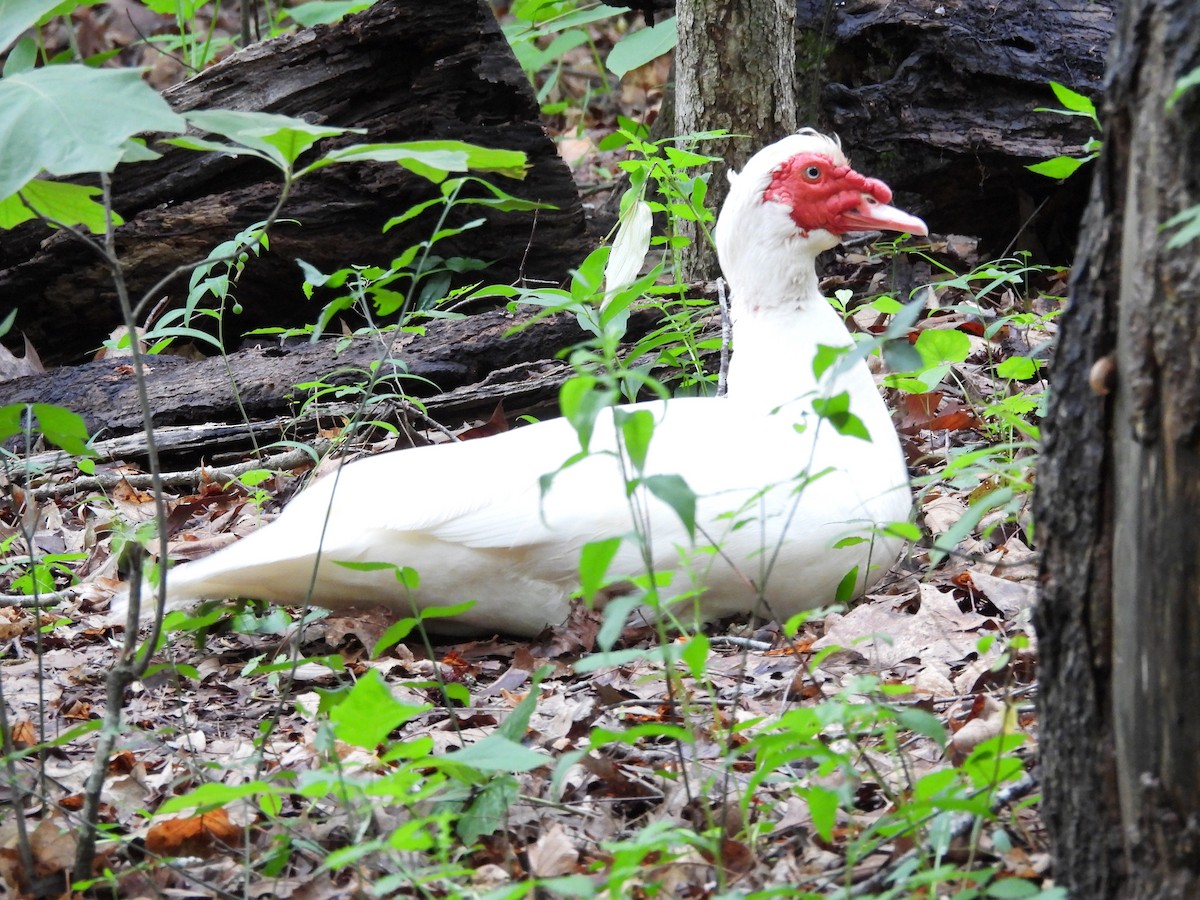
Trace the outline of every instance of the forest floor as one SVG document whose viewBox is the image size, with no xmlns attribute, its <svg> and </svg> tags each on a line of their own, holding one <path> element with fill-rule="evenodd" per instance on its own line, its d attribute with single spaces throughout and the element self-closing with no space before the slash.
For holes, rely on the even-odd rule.
<svg viewBox="0 0 1200 900">
<path fill-rule="evenodd" d="M 395 619 L 376 611 L 321 616 L 245 610 L 205 631 L 171 634 L 156 655 L 158 665 L 123 698 L 125 728 L 106 776 L 100 820 L 113 837 L 101 843 L 96 890 L 124 897 L 526 896 L 519 886 L 539 881 L 547 896 L 807 896 L 911 896 L 922 872 L 925 896 L 944 896 L 1019 879 L 1044 887 L 1049 864 L 1034 796 L 1036 643 L 1031 620 L 1038 571 L 1029 506 L 1037 415 L 1046 384 L 1010 361 L 1033 358 L 1052 335 L 1066 288 L 1063 272 L 977 258 L 969 237 L 937 236 L 903 251 L 862 241 L 837 250 L 826 263 L 823 290 L 852 292 L 850 322 L 864 333 L 881 331 L 887 317 L 870 303 L 900 283 L 916 286 L 926 311 L 909 335 L 952 331 L 965 349 L 924 391 L 886 389 L 918 492 L 915 519 L 924 535 L 868 597 L 786 634 L 771 623 L 722 622 L 676 642 L 674 663 L 653 630 L 626 630 L 607 656 L 597 653 L 600 619 L 585 610 L 534 640 L 404 641 L 371 653 Z M 95 762 L 96 724 L 105 713 L 104 677 L 118 655 L 123 632 L 105 620 L 106 597 L 118 585 L 112 543 L 118 524 L 152 520 L 151 497 L 129 487 L 99 498 L 89 491 L 32 504 L 10 491 L 0 512 L 7 537 L 35 519 L 37 552 L 56 555 L 91 587 L 50 611 L 0 605 L 1 684 L 12 748 L 41 751 L 10 759 L 0 790 L 6 804 L 23 795 L 39 874 L 52 880 L 71 868 L 80 799 Z M 562 97 L 590 97 L 547 119 L 587 201 L 599 209 L 612 189 L 619 156 L 596 148 L 619 114 L 645 120 L 659 101 L 666 65 L 646 66 L 609 93 L 594 90 L 602 75 L 584 52 L 566 60 Z M 255 488 L 211 483 L 167 500 L 180 556 L 200 556 L 270 520 L 299 481 L 299 471 L 277 474 Z M 0 878 L 13 892 L 34 891 L 15 851 L 15 821 L 0 813 Z M 21 572 L 19 536 L 8 544 L 8 580 Z M 979 768 L 1017 764 L 988 782 Z M 981 803 L 982 819 L 953 817 Z M 820 719 L 810 732 L 795 723 L 804 715 Z M 386 685 L 386 698 L 367 696 L 373 685 Z"/>
</svg>

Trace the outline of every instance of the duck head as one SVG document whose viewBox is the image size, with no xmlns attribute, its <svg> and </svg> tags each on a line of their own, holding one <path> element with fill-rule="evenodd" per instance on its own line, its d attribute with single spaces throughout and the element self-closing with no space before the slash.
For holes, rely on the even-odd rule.
<svg viewBox="0 0 1200 900">
<path fill-rule="evenodd" d="M 718 251 L 726 275 L 735 282 L 738 267 L 748 265 L 746 250 L 758 257 L 777 248 L 808 263 L 819 253 L 836 245 L 844 234 L 855 231 L 882 230 L 927 235 L 924 221 L 891 205 L 892 192 L 882 181 L 861 175 L 850 166 L 838 141 L 807 128 L 759 150 L 739 173 L 730 173 L 731 189 L 715 229 Z"/>
</svg>

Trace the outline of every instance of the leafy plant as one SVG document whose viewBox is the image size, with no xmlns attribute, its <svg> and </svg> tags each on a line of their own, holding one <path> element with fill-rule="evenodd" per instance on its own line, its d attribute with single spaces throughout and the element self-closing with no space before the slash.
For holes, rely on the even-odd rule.
<svg viewBox="0 0 1200 900">
<path fill-rule="evenodd" d="M 1090 119 L 1098 132 L 1101 128 L 1093 102 L 1087 97 L 1057 82 L 1051 81 L 1050 86 L 1063 108 L 1037 107 L 1035 111 L 1071 117 L 1082 117 Z M 1073 174 L 1079 167 L 1097 157 L 1102 145 L 1100 140 L 1093 138 L 1083 147 L 1083 155 L 1075 157 L 1062 155 L 1025 167 L 1036 173 L 1057 179 L 1066 178 Z"/>
<path fill-rule="evenodd" d="M 606 67 L 600 63 L 601 53 L 586 26 L 626 14 L 627 10 L 600 3 L 590 3 L 579 0 L 517 0 L 508 11 L 513 20 L 502 27 L 518 61 L 537 90 L 537 98 L 546 113 L 560 112 L 566 105 L 566 101 L 546 103 L 557 88 L 564 70 L 566 55 L 587 44 L 600 74 Z M 608 55 L 607 68 L 618 78 L 673 49 L 676 35 L 676 20 L 672 15 L 650 27 L 632 31 L 618 41 Z M 612 88 L 601 73 L 600 92 L 607 93 Z"/>
</svg>

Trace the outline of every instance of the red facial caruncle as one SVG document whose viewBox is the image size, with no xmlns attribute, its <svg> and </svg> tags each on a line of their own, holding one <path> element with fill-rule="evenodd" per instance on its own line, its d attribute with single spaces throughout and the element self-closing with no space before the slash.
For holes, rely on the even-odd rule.
<svg viewBox="0 0 1200 900">
<path fill-rule="evenodd" d="M 815 230 L 824 230 L 836 235 L 855 230 L 885 229 L 920 234 L 928 233 L 924 224 L 920 219 L 889 206 L 892 191 L 880 180 L 863 176 L 846 164 L 840 164 L 820 153 L 802 153 L 791 157 L 775 168 L 771 181 L 763 195 L 764 201 L 774 201 L 790 207 L 792 220 L 804 236 Z"/>
</svg>

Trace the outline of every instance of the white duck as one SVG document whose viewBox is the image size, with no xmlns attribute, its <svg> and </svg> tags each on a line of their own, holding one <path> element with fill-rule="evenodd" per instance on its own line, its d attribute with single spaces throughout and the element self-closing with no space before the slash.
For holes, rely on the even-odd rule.
<svg viewBox="0 0 1200 900">
<path fill-rule="evenodd" d="M 926 234 L 923 221 L 887 205 L 892 195 L 884 184 L 853 172 L 836 142 L 807 129 L 760 150 L 733 181 L 715 232 L 719 257 L 732 291 L 733 352 L 726 399 L 681 398 L 623 408 L 651 410 L 656 421 L 644 474 L 681 474 L 697 497 L 695 543 L 672 508 L 638 490 L 648 514 L 651 556 L 657 572 L 675 572 L 666 598 L 699 588 L 699 615 L 708 619 L 757 609 L 760 593 L 778 619 L 832 601 L 839 582 L 857 566 L 859 591 L 874 583 L 896 558 L 901 541 L 871 533 L 875 526 L 908 518 L 911 503 L 906 468 L 889 414 L 863 361 L 816 379 L 812 363 L 820 345 L 843 347 L 853 343 L 841 320 L 819 291 L 814 259 L 849 230 L 885 229 Z M 633 520 L 617 456 L 613 417 L 610 409 L 598 418 L 588 458 L 559 472 L 543 498 L 538 481 L 580 450 L 579 436 L 565 419 L 550 420 L 479 440 L 404 450 L 351 463 L 297 496 L 275 522 L 208 557 L 168 571 L 169 607 L 205 598 L 240 597 L 330 607 L 382 605 L 407 615 L 413 609 L 475 601 L 469 612 L 435 622 L 443 632 L 532 634 L 565 620 L 577 581 L 581 547 L 590 542 L 634 533 Z M 872 439 L 843 435 L 814 415 L 812 401 L 844 392 Z M 340 561 L 386 563 L 417 569 L 421 585 L 410 595 L 390 570 L 356 571 L 336 564 Z M 623 541 L 608 571 L 619 578 L 644 572 L 643 556 L 633 538 Z M 834 544 L 853 534 L 871 539 L 834 549 Z M 113 616 L 125 617 L 122 597 L 113 605 Z"/>
</svg>

